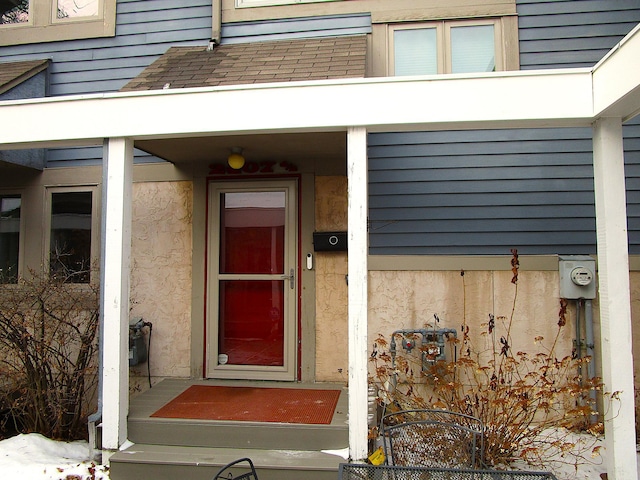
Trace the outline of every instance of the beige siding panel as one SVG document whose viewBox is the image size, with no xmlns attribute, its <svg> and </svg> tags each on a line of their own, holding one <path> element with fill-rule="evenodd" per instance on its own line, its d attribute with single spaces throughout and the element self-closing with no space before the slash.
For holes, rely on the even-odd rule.
<svg viewBox="0 0 640 480">
<path fill-rule="evenodd" d="M 346 282 L 348 269 L 346 252 L 315 252 L 316 284 L 316 381 L 342 381 L 346 380 L 348 361 L 347 334 L 348 308 L 348 288 Z M 343 176 L 317 176 L 316 180 L 315 193 L 316 198 L 315 213 L 317 231 L 338 231 L 347 229 L 347 178 Z"/>
<path fill-rule="evenodd" d="M 372 27 L 371 43 L 372 41 L 372 54 L 369 58 L 369 62 L 371 70 L 372 76 L 379 77 L 389 76 L 389 65 L 390 61 L 389 57 L 388 38 L 388 27 L 384 24 L 374 24 Z"/>
<path fill-rule="evenodd" d="M 520 69 L 519 52 L 518 20 L 517 16 L 506 16 L 502 18 L 502 32 L 504 44 L 503 45 L 503 60 L 504 70 L 511 71 L 516 71 Z"/>
<path fill-rule="evenodd" d="M 369 270 L 392 271 L 418 271 L 422 270 L 435 271 L 479 271 L 483 270 L 492 271 L 511 270 L 510 260 L 512 255 L 489 255 L 485 256 L 477 255 L 455 255 L 451 256 L 445 255 L 371 255 L 369 259 Z M 554 255 L 531 255 L 527 256 L 519 255 L 520 270 L 531 271 L 558 271 L 558 257 Z"/>
<path fill-rule="evenodd" d="M 640 359 L 637 352 L 640 352 L 640 272 L 636 271 L 631 271 L 630 276 L 631 304 L 632 332 L 633 352 L 635 353 L 634 370 L 634 376 L 636 379 L 640 378 Z M 595 327 L 599 330 L 600 326 L 599 317 L 594 322 Z M 594 309 L 598 312 L 599 312 L 599 309 Z"/>
<path fill-rule="evenodd" d="M 222 23 L 261 20 L 276 18 L 286 18 L 371 12 L 374 23 L 424 20 L 429 19 L 454 18 L 466 18 L 482 16 L 496 16 L 516 14 L 515 0 L 495 0 L 491 1 L 477 0 L 450 0 L 446 2 L 439 0 L 394 0 L 340 1 L 298 4 L 285 6 L 242 8 L 235 8 L 235 0 L 222 0 Z"/>
</svg>

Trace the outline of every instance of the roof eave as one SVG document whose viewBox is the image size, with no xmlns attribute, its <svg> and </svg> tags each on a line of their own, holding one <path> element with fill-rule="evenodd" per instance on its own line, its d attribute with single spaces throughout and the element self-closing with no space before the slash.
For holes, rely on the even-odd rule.
<svg viewBox="0 0 640 480">
<path fill-rule="evenodd" d="M 588 69 L 506 72 L 477 75 L 452 75 L 404 78 L 394 77 L 297 82 L 118 93 L 0 102 L 0 117 L 11 118 L 0 140 L 1 148 L 23 148 L 38 143 L 43 146 L 102 143 L 102 138 L 125 137 L 137 139 L 166 138 L 185 136 L 318 131 L 345 131 L 348 126 L 363 126 L 372 131 L 392 131 L 441 128 L 454 129 L 589 125 L 593 118 L 592 74 Z M 68 128 L 72 119 L 92 118 L 91 122 L 72 122 L 74 129 Z M 33 129 L 29 126 L 40 123 L 48 124 L 48 129 Z"/>
</svg>

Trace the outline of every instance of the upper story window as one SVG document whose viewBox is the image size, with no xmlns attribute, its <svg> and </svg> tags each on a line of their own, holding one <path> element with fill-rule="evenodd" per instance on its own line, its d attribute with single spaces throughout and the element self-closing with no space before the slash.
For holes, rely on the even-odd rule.
<svg viewBox="0 0 640 480">
<path fill-rule="evenodd" d="M 98 16 L 98 10 L 100 2 L 99 0 L 57 0 L 57 6 L 56 4 L 57 13 L 56 17 L 59 19 L 67 18 L 71 18 L 94 17 Z"/>
<path fill-rule="evenodd" d="M 9 0 L 0 3 L 0 45 L 10 45 L 111 36 L 115 35 L 115 22 L 116 0 Z"/>
<path fill-rule="evenodd" d="M 472 21 L 447 21 L 413 24 L 389 25 L 390 69 L 391 75 L 428 75 L 446 73 L 459 73 L 490 72 L 504 69 L 502 58 L 502 36 L 499 20 L 476 20 Z"/>
<path fill-rule="evenodd" d="M 328 1 L 337 1 L 335 0 L 236 0 L 236 8 L 249 7 L 268 6 L 285 5 L 307 3 L 314 3 Z"/>
<path fill-rule="evenodd" d="M 19 273 L 18 269 L 20 248 L 21 212 L 21 195 L 0 195 L 0 283 L 17 283 Z"/>
</svg>

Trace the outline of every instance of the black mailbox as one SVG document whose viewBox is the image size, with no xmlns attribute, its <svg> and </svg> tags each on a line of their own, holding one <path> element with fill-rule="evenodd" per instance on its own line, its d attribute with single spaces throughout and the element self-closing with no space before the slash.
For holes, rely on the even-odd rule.
<svg viewBox="0 0 640 480">
<path fill-rule="evenodd" d="M 336 232 L 314 232 L 313 237 L 314 251 L 347 251 L 347 232 L 341 231 Z"/>
</svg>

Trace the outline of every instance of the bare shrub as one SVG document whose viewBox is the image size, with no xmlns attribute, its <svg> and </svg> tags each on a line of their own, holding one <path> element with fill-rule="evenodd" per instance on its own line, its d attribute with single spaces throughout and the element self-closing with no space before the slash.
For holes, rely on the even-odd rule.
<svg viewBox="0 0 640 480">
<path fill-rule="evenodd" d="M 510 317 L 495 318 L 491 313 L 483 327 L 485 331 L 476 333 L 489 337 L 489 351 L 475 351 L 470 338 L 471 333 L 465 321 L 461 326 L 458 338 L 449 335 L 448 347 L 451 351 L 448 360 L 423 362 L 424 347 L 417 347 L 413 353 L 404 351 L 392 353 L 387 339 L 381 336 L 377 339 L 371 358 L 373 369 L 371 381 L 378 386 L 380 400 L 388 411 L 421 408 L 440 408 L 477 417 L 484 423 L 484 462 L 490 465 L 509 464 L 517 458 L 533 462 L 543 457 L 544 450 L 549 447 L 569 451 L 576 445 L 556 437 L 551 441 L 543 434 L 549 429 L 571 431 L 579 430 L 602 433 L 602 424 L 593 420 L 598 417 L 590 391 L 601 389 L 600 378 L 584 378 L 579 372 L 590 357 L 575 358 L 571 354 L 562 356 L 556 351 L 557 342 L 566 322 L 566 301 L 561 300 L 555 337 L 547 347 L 542 337 L 534 338 L 539 351 L 531 353 L 512 350 L 511 328 L 514 322 L 513 311 Z M 513 251 L 512 263 L 514 291 L 514 305 L 517 300 L 518 262 L 517 252 Z M 500 323 L 502 335 L 496 335 L 496 322 Z M 413 345 L 420 345 L 420 338 L 413 338 Z M 402 338 L 397 338 L 394 343 L 401 344 Z M 438 443 L 438 437 L 427 440 Z M 434 324 L 426 327 L 435 329 Z"/>
<path fill-rule="evenodd" d="M 97 344 L 99 301 L 98 287 L 94 285 L 67 283 L 65 278 L 52 278 L 32 272 L 29 279 L 21 279 L 17 285 L 0 285 L 0 405 L 4 411 L 3 430 L 40 433 L 50 438 L 68 440 L 86 437 L 86 416 L 95 399 L 97 379 Z"/>
</svg>

